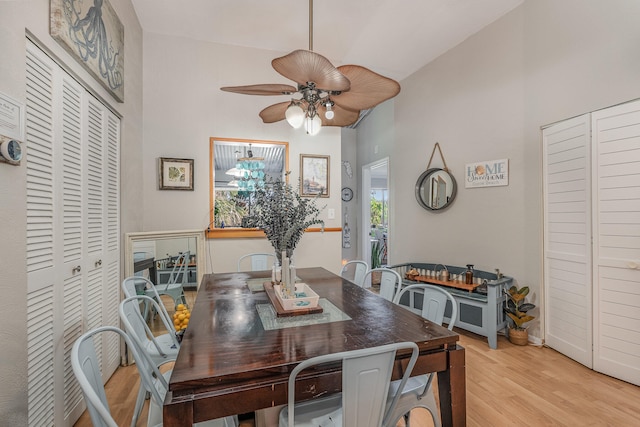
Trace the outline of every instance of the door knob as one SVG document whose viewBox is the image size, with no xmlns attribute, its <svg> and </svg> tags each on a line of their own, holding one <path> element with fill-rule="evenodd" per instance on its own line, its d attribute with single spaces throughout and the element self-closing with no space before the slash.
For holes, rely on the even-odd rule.
<svg viewBox="0 0 640 427">
<path fill-rule="evenodd" d="M 72 269 L 72 274 L 75 274 L 80 272 L 81 270 L 81 266 L 77 265 L 79 266 L 77 266 L 73 268 Z"/>
</svg>

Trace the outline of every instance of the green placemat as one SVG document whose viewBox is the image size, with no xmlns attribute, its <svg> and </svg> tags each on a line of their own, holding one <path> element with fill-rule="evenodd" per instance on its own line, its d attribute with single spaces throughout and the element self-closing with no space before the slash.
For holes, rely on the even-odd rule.
<svg viewBox="0 0 640 427">
<path fill-rule="evenodd" d="M 275 310 L 271 303 L 263 304 L 257 304 L 256 307 L 263 326 L 265 330 L 274 330 L 293 327 L 312 325 L 347 320 L 351 320 L 351 318 L 325 298 L 320 298 L 318 303 L 323 309 L 323 313 L 285 317 L 277 317 Z"/>
</svg>

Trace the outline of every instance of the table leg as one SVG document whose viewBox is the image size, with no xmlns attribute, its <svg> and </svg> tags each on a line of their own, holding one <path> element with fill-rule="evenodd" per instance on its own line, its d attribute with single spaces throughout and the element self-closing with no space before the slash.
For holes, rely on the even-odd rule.
<svg viewBox="0 0 640 427">
<path fill-rule="evenodd" d="M 438 380 L 440 407 L 441 411 L 442 425 L 446 427 L 450 426 L 457 427 L 466 425 L 466 397 L 465 362 L 465 349 L 461 346 L 458 345 L 448 350 L 448 366 L 446 371 L 438 372 L 437 376 Z"/>
<path fill-rule="evenodd" d="M 180 403 L 171 403 L 171 397 L 172 393 L 169 391 L 166 396 L 163 408 L 163 427 L 174 427 L 193 426 L 193 402 L 189 401 Z"/>
</svg>

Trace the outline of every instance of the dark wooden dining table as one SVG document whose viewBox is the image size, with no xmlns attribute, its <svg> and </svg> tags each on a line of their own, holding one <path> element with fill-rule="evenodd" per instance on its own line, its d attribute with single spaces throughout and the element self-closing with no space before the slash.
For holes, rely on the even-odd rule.
<svg viewBox="0 0 640 427">
<path fill-rule="evenodd" d="M 210 274 L 203 278 L 170 380 L 163 410 L 165 427 L 190 426 L 196 422 L 278 406 L 287 403 L 287 381 L 291 370 L 301 361 L 324 354 L 367 348 L 391 343 L 411 341 L 419 345 L 420 355 L 412 376 L 436 371 L 443 426 L 464 426 L 466 421 L 465 349 L 458 344 L 458 335 L 407 310 L 322 268 L 299 268 L 296 275 L 320 296 L 320 301 L 340 320 L 328 320 L 328 314 L 317 314 L 286 319 L 267 316 L 270 302 L 260 285 L 262 277 L 267 282 L 270 271 Z M 329 366 L 298 379 L 305 383 L 295 398 L 306 399 L 341 391 L 341 374 L 339 366 Z M 400 378 L 410 354 L 398 353 L 394 378 Z"/>
</svg>

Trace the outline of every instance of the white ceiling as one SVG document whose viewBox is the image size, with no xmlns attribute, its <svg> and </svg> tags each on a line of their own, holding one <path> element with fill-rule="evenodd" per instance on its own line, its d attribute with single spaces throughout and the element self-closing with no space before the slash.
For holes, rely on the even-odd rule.
<svg viewBox="0 0 640 427">
<path fill-rule="evenodd" d="M 525 0 L 314 0 L 313 50 L 327 57 L 334 65 L 357 64 L 394 79 L 401 80 L 519 5 Z M 132 0 L 134 6 L 144 31 L 227 44 L 271 50 L 275 51 L 274 57 L 299 49 L 309 49 L 309 0 Z M 254 83 L 283 83 L 266 81 Z"/>
</svg>

